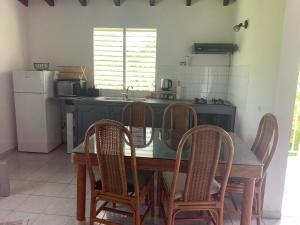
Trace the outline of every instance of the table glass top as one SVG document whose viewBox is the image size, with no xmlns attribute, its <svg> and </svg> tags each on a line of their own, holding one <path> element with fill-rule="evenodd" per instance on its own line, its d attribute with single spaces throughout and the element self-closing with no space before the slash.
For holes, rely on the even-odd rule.
<svg viewBox="0 0 300 225">
<path fill-rule="evenodd" d="M 182 136 L 185 132 L 185 130 L 175 130 L 155 128 L 145 128 L 147 129 L 139 128 L 132 128 L 131 131 L 133 137 L 133 141 L 136 149 L 136 157 L 156 159 L 165 159 L 176 160 L 176 152 L 177 146 Z M 251 151 L 249 146 L 244 143 L 235 133 L 229 133 L 232 139 L 234 144 L 234 153 L 233 164 L 240 165 L 254 165 L 252 166 L 262 165 L 262 164 Z M 182 160 L 187 160 L 189 156 L 190 148 L 189 142 L 187 143 L 183 152 L 182 156 Z M 95 145 L 95 141 L 94 137 L 91 137 L 90 142 L 90 153 L 96 153 Z M 83 144 L 82 142 L 81 144 L 74 148 L 72 152 L 75 153 L 84 153 Z M 130 148 L 127 141 L 125 139 L 124 150 L 126 156 L 130 156 Z M 225 149 L 223 149 L 220 158 L 220 163 L 226 159 L 226 153 Z"/>
</svg>

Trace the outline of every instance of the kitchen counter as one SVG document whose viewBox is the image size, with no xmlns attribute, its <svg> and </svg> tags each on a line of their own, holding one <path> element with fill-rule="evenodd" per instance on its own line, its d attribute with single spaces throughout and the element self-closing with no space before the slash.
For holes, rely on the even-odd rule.
<svg viewBox="0 0 300 225">
<path fill-rule="evenodd" d="M 75 139 L 77 144 L 82 142 L 85 132 L 89 126 L 97 120 L 108 119 L 120 121 L 121 113 L 123 108 L 128 102 L 137 101 L 142 101 L 150 104 L 153 109 L 155 118 L 155 127 L 162 127 L 162 117 L 164 110 L 169 104 L 176 103 L 185 103 L 192 104 L 198 115 L 198 124 L 211 124 L 223 127 L 225 130 L 233 132 L 234 128 L 236 108 L 234 105 L 227 101 L 223 102 L 226 104 L 216 104 L 212 101 L 210 101 L 206 104 L 193 104 L 191 100 L 170 100 L 156 99 L 134 98 L 129 99 L 129 101 L 125 101 L 120 97 L 59 97 L 54 99 L 56 99 L 65 101 L 73 104 L 75 109 L 74 115 L 75 121 Z"/>
<path fill-rule="evenodd" d="M 72 101 L 76 104 L 98 104 L 102 102 L 105 103 L 109 104 L 110 103 L 115 104 L 113 103 L 122 104 L 126 104 L 129 102 L 137 101 L 141 101 L 150 104 L 156 104 L 167 105 L 175 103 L 183 103 L 192 104 L 195 106 L 204 106 L 208 105 L 219 106 L 224 106 L 235 107 L 233 104 L 228 101 L 224 101 L 224 105 L 220 104 L 216 104 L 209 100 L 206 104 L 194 103 L 193 104 L 193 100 L 187 99 L 188 100 L 181 99 L 183 100 L 172 100 L 144 98 L 131 98 L 130 97 L 128 101 L 121 99 L 122 98 L 118 99 L 120 97 L 88 97 L 83 96 L 79 97 L 55 97 L 52 99 L 63 100 Z"/>
</svg>

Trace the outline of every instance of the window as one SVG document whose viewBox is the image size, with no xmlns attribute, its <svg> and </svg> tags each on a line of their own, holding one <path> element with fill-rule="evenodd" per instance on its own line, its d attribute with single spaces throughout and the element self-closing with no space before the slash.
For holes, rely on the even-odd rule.
<svg viewBox="0 0 300 225">
<path fill-rule="evenodd" d="M 94 81 L 96 88 L 105 89 L 124 90 L 129 86 L 133 86 L 134 90 L 142 90 L 149 91 L 154 90 L 155 80 L 156 56 L 156 29 L 133 29 L 125 28 L 127 29 L 119 28 L 94 28 Z"/>
</svg>

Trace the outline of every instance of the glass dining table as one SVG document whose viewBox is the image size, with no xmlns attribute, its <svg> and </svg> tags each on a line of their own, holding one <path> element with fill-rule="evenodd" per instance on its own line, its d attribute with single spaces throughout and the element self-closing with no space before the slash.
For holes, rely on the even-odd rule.
<svg viewBox="0 0 300 225">
<path fill-rule="evenodd" d="M 186 130 L 172 129 L 148 128 L 129 128 L 132 134 L 136 152 L 136 160 L 138 169 L 144 170 L 161 171 L 174 171 L 177 147 L 182 136 Z M 243 194 L 242 209 L 240 224 L 243 225 L 251 225 L 252 208 L 255 183 L 255 179 L 262 177 L 263 165 L 256 157 L 248 145 L 244 142 L 234 133 L 229 133 L 234 143 L 234 155 L 233 162 L 230 174 L 230 177 L 237 177 L 245 179 L 245 190 Z M 77 166 L 77 212 L 76 216 L 78 221 L 85 221 L 86 189 L 86 158 L 84 152 L 83 143 L 82 143 L 73 149 L 71 156 L 72 163 Z M 181 173 L 186 171 L 189 157 L 189 144 L 187 144 L 182 155 L 182 160 L 180 166 Z M 224 161 L 226 158 L 226 152 L 224 149 L 221 153 L 216 175 L 221 175 L 225 168 Z M 97 165 L 95 142 L 93 135 L 90 139 L 90 147 L 89 151 L 92 157 L 92 162 Z M 126 165 L 130 165 L 130 148 L 126 139 L 124 140 L 124 152 Z"/>
</svg>

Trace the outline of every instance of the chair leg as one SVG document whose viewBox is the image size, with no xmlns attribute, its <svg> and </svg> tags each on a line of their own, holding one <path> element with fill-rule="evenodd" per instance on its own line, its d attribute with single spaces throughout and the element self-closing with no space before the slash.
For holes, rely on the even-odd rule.
<svg viewBox="0 0 300 225">
<path fill-rule="evenodd" d="M 173 220 L 173 216 L 172 212 L 169 212 L 168 215 L 167 220 L 167 224 L 165 225 L 173 225 L 174 224 Z M 171 210 L 169 209 L 169 211 L 173 211 Z"/>
<path fill-rule="evenodd" d="M 161 175 L 159 171 L 158 175 L 157 190 L 157 203 L 159 207 L 159 217 L 160 217 L 164 216 L 162 215 L 163 201 L 164 200 L 163 197 L 163 190 L 162 185 L 160 181 L 160 175 Z"/>
<path fill-rule="evenodd" d="M 224 221 L 224 215 L 223 208 L 222 208 L 217 211 L 219 212 L 218 219 L 218 225 L 223 225 Z"/>
<path fill-rule="evenodd" d="M 90 225 L 94 225 L 94 218 L 96 218 L 96 198 L 92 196 L 91 196 L 90 211 Z"/>
<path fill-rule="evenodd" d="M 172 222 L 171 225 L 174 225 L 175 224 L 175 220 L 176 214 L 173 214 L 172 218 Z"/>
<path fill-rule="evenodd" d="M 257 193 L 259 194 L 256 194 L 257 207 L 256 211 L 257 217 L 256 221 L 257 219 L 257 225 L 260 225 L 261 224 L 262 210 L 262 201 L 261 197 L 262 198 L 261 194 Z"/>
<path fill-rule="evenodd" d="M 262 186 L 260 191 L 261 199 L 261 206 L 263 209 L 264 199 L 265 191 L 266 181 L 266 177 L 265 177 L 262 183 Z M 262 212 L 262 209 L 261 210 Z"/>
<path fill-rule="evenodd" d="M 150 195 L 151 212 L 151 214 L 152 218 L 155 214 L 155 201 L 154 186 L 154 179 L 153 177 L 152 184 Z"/>
<path fill-rule="evenodd" d="M 133 224 L 137 225 L 141 225 L 141 219 L 139 209 L 136 209 L 134 213 L 134 221 L 135 223 Z"/>
<path fill-rule="evenodd" d="M 161 177 L 161 172 L 157 172 L 157 203 L 158 207 L 160 203 L 161 189 L 160 179 Z"/>
</svg>

